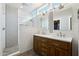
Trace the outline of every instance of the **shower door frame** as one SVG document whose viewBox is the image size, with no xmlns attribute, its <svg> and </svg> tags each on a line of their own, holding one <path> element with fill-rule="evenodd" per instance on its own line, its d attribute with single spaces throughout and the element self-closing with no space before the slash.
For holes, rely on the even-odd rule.
<svg viewBox="0 0 79 59">
<path fill-rule="evenodd" d="M 3 54 L 3 50 L 5 47 L 5 3 L 0 3 L 0 56 L 4 55 Z"/>
</svg>

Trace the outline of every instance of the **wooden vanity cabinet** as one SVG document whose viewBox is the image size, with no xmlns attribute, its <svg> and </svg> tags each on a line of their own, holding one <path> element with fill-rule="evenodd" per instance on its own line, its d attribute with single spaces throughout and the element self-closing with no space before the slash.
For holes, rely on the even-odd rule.
<svg viewBox="0 0 79 59">
<path fill-rule="evenodd" d="M 51 49 L 49 48 L 49 52 L 48 52 L 49 54 L 48 55 L 50 55 L 50 52 L 52 52 L 54 47 L 54 51 L 55 51 L 55 56 L 71 56 L 72 55 L 72 43 L 69 42 L 59 41 L 60 40 L 50 39 L 48 40 L 48 46 L 50 46 L 52 48 L 52 51 L 51 51 Z M 52 47 L 53 47 L 53 48 Z M 53 55 L 53 54 L 52 55 Z"/>
<path fill-rule="evenodd" d="M 33 49 L 36 53 L 40 54 L 41 50 L 39 49 L 41 48 L 40 43 L 41 43 L 39 38 L 38 37 L 34 37 L 33 44 Z"/>
<path fill-rule="evenodd" d="M 48 49 L 47 44 L 47 40 L 46 40 L 43 38 L 36 36 L 34 36 L 33 41 L 33 50 L 40 55 L 47 55 L 48 50 L 46 49 Z"/>
<path fill-rule="evenodd" d="M 33 48 L 34 52 L 40 55 L 49 56 L 71 56 L 72 54 L 72 44 L 69 42 L 60 41 L 55 39 L 51 39 L 43 37 L 38 36 L 34 36 L 33 39 Z"/>
<path fill-rule="evenodd" d="M 55 47 L 53 46 L 49 46 L 48 49 L 48 54 L 46 55 L 51 56 L 55 56 Z"/>
</svg>

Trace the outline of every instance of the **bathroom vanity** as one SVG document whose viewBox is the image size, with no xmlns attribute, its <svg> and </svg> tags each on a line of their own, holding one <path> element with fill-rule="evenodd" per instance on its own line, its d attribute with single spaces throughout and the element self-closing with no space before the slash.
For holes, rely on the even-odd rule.
<svg viewBox="0 0 79 59">
<path fill-rule="evenodd" d="M 63 37 L 57 37 L 49 35 L 35 34 L 33 38 L 33 48 L 34 52 L 40 55 L 47 56 L 72 56 L 72 38 L 66 38 L 68 37 L 61 38 Z"/>
</svg>

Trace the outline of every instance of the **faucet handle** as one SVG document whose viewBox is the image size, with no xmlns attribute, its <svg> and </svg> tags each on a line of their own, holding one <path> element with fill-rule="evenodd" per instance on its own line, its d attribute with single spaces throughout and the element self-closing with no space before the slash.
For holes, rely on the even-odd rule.
<svg viewBox="0 0 79 59">
<path fill-rule="evenodd" d="M 65 37 L 65 34 L 62 34 L 63 37 Z"/>
<path fill-rule="evenodd" d="M 59 32 L 59 34 L 62 38 L 62 32 Z"/>
<path fill-rule="evenodd" d="M 61 36 L 62 33 L 63 32 L 59 32 Z"/>
</svg>

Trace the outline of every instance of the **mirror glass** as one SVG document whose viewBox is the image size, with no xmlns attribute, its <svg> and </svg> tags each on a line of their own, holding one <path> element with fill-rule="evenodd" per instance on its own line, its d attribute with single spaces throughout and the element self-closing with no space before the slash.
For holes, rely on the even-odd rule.
<svg viewBox="0 0 79 59">
<path fill-rule="evenodd" d="M 53 19 L 54 23 L 54 30 L 67 30 L 65 31 L 70 30 L 72 30 L 72 17 L 70 16 L 64 16 L 59 18 Z"/>
</svg>

